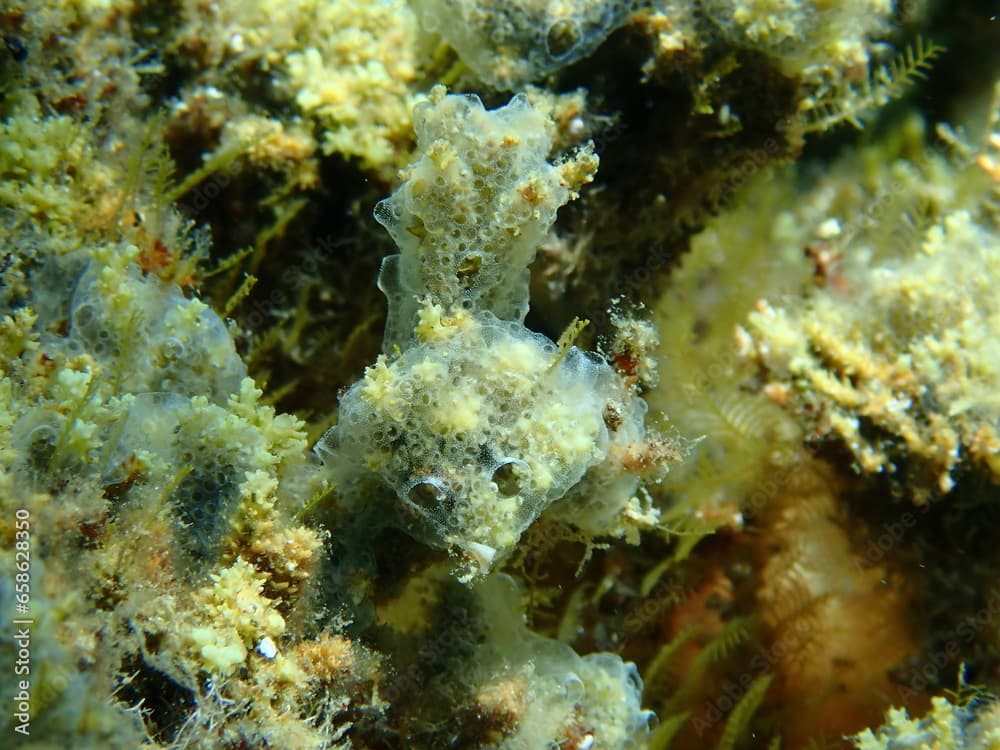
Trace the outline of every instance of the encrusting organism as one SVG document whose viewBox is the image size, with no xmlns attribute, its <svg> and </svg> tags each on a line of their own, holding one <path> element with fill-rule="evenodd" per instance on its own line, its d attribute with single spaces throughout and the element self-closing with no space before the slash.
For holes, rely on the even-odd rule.
<svg viewBox="0 0 1000 750">
<path fill-rule="evenodd" d="M 560 207 L 594 176 L 598 159 L 587 146 L 555 165 L 545 161 L 552 144 L 552 124 L 521 95 L 496 111 L 487 111 L 475 96 L 449 96 L 438 86 L 415 113 L 419 158 L 403 172 L 403 184 L 376 208 L 376 217 L 394 238 L 401 252 L 384 260 L 379 285 L 390 300 L 384 354 L 342 398 L 338 424 L 317 444 L 317 451 L 332 468 L 340 492 L 350 505 L 379 496 L 377 485 L 389 489 L 392 522 L 427 544 L 460 553 L 465 581 L 486 573 L 514 547 L 524 530 L 543 513 L 567 521 L 589 535 L 623 535 L 640 526 L 656 523 L 656 512 L 637 501 L 638 473 L 658 471 L 671 453 L 644 433 L 645 403 L 606 362 L 563 341 L 558 345 L 522 326 L 528 306 L 528 266 Z M 599 484 L 602 491 L 589 497 L 575 485 Z M 646 462 L 628 462 L 637 452 L 648 456 Z"/>
</svg>

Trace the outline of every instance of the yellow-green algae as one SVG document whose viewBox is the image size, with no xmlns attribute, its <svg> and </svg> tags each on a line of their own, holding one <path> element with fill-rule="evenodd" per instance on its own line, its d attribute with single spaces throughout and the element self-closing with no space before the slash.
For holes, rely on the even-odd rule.
<svg viewBox="0 0 1000 750">
<path fill-rule="evenodd" d="M 894 710 L 878 732 L 861 732 L 894 703 L 921 715 L 941 680 L 906 677 L 956 638 L 943 625 L 908 614 L 928 598 L 906 575 L 967 579 L 936 598 L 960 617 L 975 615 L 998 562 L 978 543 L 976 560 L 926 554 L 988 518 L 997 485 L 996 395 L 997 115 L 983 115 L 991 86 L 971 86 L 970 135 L 915 115 L 893 121 L 865 147 L 845 146 L 816 173 L 768 167 L 843 120 L 858 125 L 924 75 L 943 49 L 916 36 L 934 11 L 923 4 L 778 2 L 542 3 L 329 3 L 20 3 L 4 11 L 0 156 L 0 538 L 13 547 L 15 508 L 29 510 L 32 529 L 32 747 L 645 747 L 648 704 L 663 714 L 652 747 L 800 746 L 851 731 L 859 747 L 991 747 L 990 709 L 934 702 L 925 720 Z M 384 355 L 362 376 L 380 326 L 361 277 L 331 273 L 333 259 L 353 269 L 392 249 L 373 232 L 369 209 L 406 163 L 397 191 L 378 213 L 402 252 L 380 278 L 391 303 Z M 555 339 L 583 298 L 608 284 L 647 301 L 648 314 L 624 304 L 597 324 L 607 363 Z M 276 391 L 264 381 L 294 362 L 330 393 L 360 377 L 325 448 L 342 462 L 332 473 L 312 460 L 307 432 L 322 434 L 328 402 L 289 379 Z M 613 191 L 630 183 L 608 160 L 651 147 L 642 204 L 609 219 Z M 670 142 L 636 126 L 643 107 L 603 112 L 619 86 L 631 96 L 678 106 Z M 684 169 L 703 180 L 696 206 L 657 184 L 670 153 L 685 150 Z M 497 133 L 483 106 L 434 91 L 439 78 L 497 104 L 534 81 Z M 547 338 L 524 327 L 530 258 L 542 246 L 539 317 L 555 320 Z M 953 655 L 989 672 L 999 637 L 987 620 Z M 636 480 L 682 454 L 675 431 L 697 441 L 689 462 L 640 492 Z M 325 304 L 339 315 L 330 359 L 317 360 Z M 507 182 L 492 167 L 507 148 L 532 153 Z M 675 426 L 644 433 L 642 392 Z M 332 228 L 322 206 L 348 174 L 350 187 Z M 597 181 L 553 228 L 554 211 L 593 176 L 602 155 Z M 13 556 L 5 556 L 0 602 L 13 612 Z M 890 646 L 871 657 L 861 646 L 873 626 Z M 522 484 L 534 482 L 541 501 L 520 515 Z M 302 415 L 280 414 L 268 401 L 291 394 Z M 457 552 L 466 586 L 434 549 Z M 644 698 L 632 658 L 655 677 Z M 211 226 L 230 260 L 217 256 L 200 224 Z M 757 84 L 765 94 L 750 102 L 737 88 Z M 432 148 L 419 131 L 438 116 Z M 6 671 L 0 689 L 6 705 L 15 685 Z M 660 234 L 673 250 L 642 244 Z"/>
</svg>

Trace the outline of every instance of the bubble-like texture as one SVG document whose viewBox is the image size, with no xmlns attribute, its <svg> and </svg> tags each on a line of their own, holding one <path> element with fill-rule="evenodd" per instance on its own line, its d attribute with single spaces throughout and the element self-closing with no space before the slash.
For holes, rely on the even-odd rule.
<svg viewBox="0 0 1000 750">
<path fill-rule="evenodd" d="M 609 434 L 603 416 L 608 401 L 619 397 L 621 387 L 609 365 L 573 347 L 561 360 L 555 344 L 511 321 L 500 321 L 487 312 L 462 321 L 459 332 L 448 340 L 412 347 L 391 363 L 383 356 L 342 399 L 338 426 L 322 441 L 344 484 L 362 467 L 396 491 L 398 520 L 416 536 L 434 546 L 460 549 L 483 570 L 509 551 L 523 532 L 549 505 L 579 481 L 589 467 L 604 458 Z"/>
<path fill-rule="evenodd" d="M 36 409 L 29 412 L 14 424 L 11 433 L 11 443 L 18 447 L 23 468 L 29 476 L 35 477 L 44 476 L 51 460 L 59 437 L 61 427 L 57 416 L 44 409 Z"/>
<path fill-rule="evenodd" d="M 266 439 L 223 407 L 210 404 L 202 397 L 188 397 L 175 393 L 144 393 L 129 395 L 126 400 L 127 410 L 108 450 L 108 460 L 102 480 L 105 484 L 120 482 L 138 468 L 144 481 L 169 491 L 165 497 L 175 530 L 174 539 L 182 560 L 195 572 L 207 561 L 216 560 L 222 551 L 222 541 L 232 528 L 233 515 L 241 496 L 240 486 L 250 473 L 266 465 L 268 448 Z M 236 405 L 231 400 L 229 410 Z"/>
<path fill-rule="evenodd" d="M 477 586 L 480 619 L 484 630 L 484 642 L 473 656 L 478 674 L 489 675 L 475 688 L 482 694 L 501 684 L 523 686 L 526 697 L 517 728 L 497 745 L 498 750 L 531 750 L 572 746 L 611 750 L 645 747 L 648 742 L 652 713 L 641 708 L 643 684 L 635 665 L 611 653 L 595 653 L 581 657 L 565 644 L 537 635 L 524 625 L 518 589 L 510 578 L 501 574 L 490 577 Z M 591 739 L 580 736 L 581 728 Z"/>
<path fill-rule="evenodd" d="M 512 90 L 540 78 L 589 55 L 642 4 L 635 0 L 516 0 L 501 3 L 488 0 L 416 0 L 416 6 L 426 27 L 439 33 L 459 54 L 464 62 L 485 82 L 501 90 Z"/>
<path fill-rule="evenodd" d="M 81 277 L 74 292 L 70 310 L 70 337 L 119 379 L 121 390 L 132 392 L 170 392 L 188 395 L 203 395 L 218 404 L 238 390 L 247 369 L 236 351 L 226 326 L 216 313 L 198 300 L 185 298 L 176 285 L 164 282 L 154 276 L 143 276 L 135 269 L 129 270 L 123 279 L 116 279 L 114 290 L 106 289 L 99 267 L 95 265 Z M 126 302 L 141 309 L 141 314 L 122 315 L 120 309 Z"/>
<path fill-rule="evenodd" d="M 383 355 L 341 399 L 338 423 L 314 448 L 333 472 L 343 501 L 370 509 L 391 500 L 382 522 L 394 523 L 425 543 L 460 554 L 462 581 L 483 575 L 512 550 L 526 528 L 595 467 L 604 466 L 596 481 L 615 492 L 588 500 L 580 528 L 591 534 L 620 533 L 615 521 L 636 488 L 634 476 L 621 483 L 600 478 L 621 475 L 620 445 L 625 438 L 642 439 L 645 407 L 605 361 L 565 344 L 561 347 L 522 326 L 528 305 L 529 266 L 558 211 L 595 172 L 598 160 L 588 147 L 557 166 L 547 162 L 553 124 L 523 96 L 515 96 L 507 106 L 488 112 L 476 96 L 448 96 L 437 86 L 415 113 L 418 159 L 405 170 L 398 190 L 376 207 L 375 218 L 387 228 L 401 252 L 385 259 L 378 283 L 390 302 Z M 606 418 L 610 411 L 621 416 L 611 427 Z M 571 507 L 559 513 L 575 524 Z M 372 480 L 391 491 L 378 492 Z"/>
<path fill-rule="evenodd" d="M 384 350 L 409 345 L 420 297 L 442 306 L 488 311 L 503 319 L 522 321 L 528 309 L 529 267 L 559 208 L 575 196 L 574 189 L 593 177 L 598 159 L 588 150 L 579 151 L 566 165 L 551 165 L 545 160 L 552 145 L 549 119 L 519 94 L 503 107 L 488 112 L 476 95 L 446 95 L 439 86 L 414 112 L 419 158 L 404 171 L 405 180 L 393 195 L 377 204 L 374 217 L 389 231 L 401 253 L 385 260 L 379 282 L 390 303 Z"/>
</svg>

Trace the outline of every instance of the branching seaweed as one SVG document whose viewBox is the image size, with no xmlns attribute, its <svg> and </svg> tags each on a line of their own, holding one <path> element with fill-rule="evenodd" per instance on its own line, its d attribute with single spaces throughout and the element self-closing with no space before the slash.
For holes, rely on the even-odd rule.
<svg viewBox="0 0 1000 750">
<path fill-rule="evenodd" d="M 750 686 L 727 718 L 724 730 L 714 750 L 734 750 L 741 737 L 745 736 L 751 720 L 762 702 L 773 680 L 773 675 L 767 674 L 757 678 Z"/>
<path fill-rule="evenodd" d="M 876 66 L 861 83 L 856 85 L 846 81 L 831 83 L 823 81 L 817 83 L 815 92 L 803 100 L 801 110 L 804 118 L 803 131 L 807 133 L 824 132 L 846 122 L 859 129 L 864 128 L 864 118 L 891 101 L 899 99 L 917 82 L 924 80 L 934 61 L 945 51 L 944 47 L 918 37 L 889 63 Z"/>
</svg>

